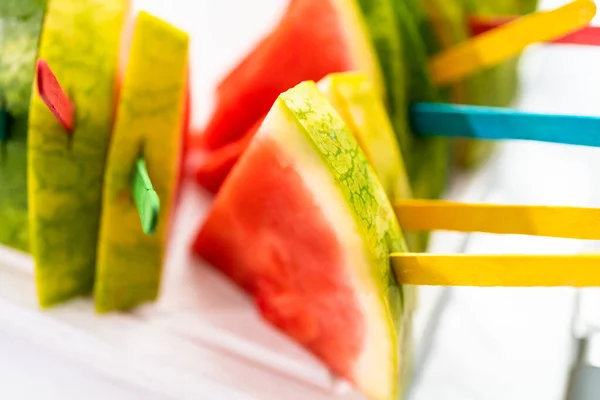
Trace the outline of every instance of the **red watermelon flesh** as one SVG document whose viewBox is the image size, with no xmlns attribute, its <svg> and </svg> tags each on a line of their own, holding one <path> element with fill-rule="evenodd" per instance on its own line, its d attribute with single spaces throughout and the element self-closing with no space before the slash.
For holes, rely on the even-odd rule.
<svg viewBox="0 0 600 400">
<path fill-rule="evenodd" d="M 333 232 L 296 171 L 289 167 L 290 162 L 273 141 L 265 140 L 254 147 L 244 160 L 244 164 L 235 177 L 236 185 L 225 185 L 220 196 L 221 201 L 217 202 L 194 246 L 198 253 L 255 296 L 263 315 L 267 320 L 316 353 L 339 375 L 348 376 L 348 361 L 357 356 L 362 338 L 361 316 L 348 283 L 343 278 L 343 254 Z M 243 246 L 252 249 L 250 254 L 239 251 Z M 338 302 L 344 304 L 343 310 L 338 310 Z M 229 229 L 223 230 L 224 219 Z M 340 338 L 339 332 L 348 332 Z M 331 298 L 330 293 L 335 293 L 335 299 Z"/>
<path fill-rule="evenodd" d="M 202 144 L 205 149 L 213 150 L 233 141 L 244 135 L 269 109 L 279 94 L 305 80 L 319 80 L 329 73 L 353 70 L 365 70 L 374 74 L 378 73 L 374 54 L 363 50 L 369 46 L 367 37 L 363 27 L 357 24 L 357 12 L 349 0 L 292 0 L 279 24 L 219 85 L 216 94 L 216 108 L 204 131 Z M 379 81 L 380 76 L 372 78 Z"/>
<path fill-rule="evenodd" d="M 395 399 L 399 392 L 400 350 L 402 323 L 401 287 L 397 285 L 389 263 L 389 251 L 405 251 L 405 246 L 391 206 L 369 163 L 339 116 L 312 82 L 306 82 L 281 95 L 218 193 L 213 206 L 193 245 L 194 252 L 229 277 L 252 296 L 265 319 L 316 355 L 333 371 L 351 382 L 372 399 Z"/>
<path fill-rule="evenodd" d="M 196 182 L 205 189 L 211 193 L 216 194 L 236 163 L 248 146 L 254 135 L 262 123 L 264 116 L 256 125 L 241 138 L 209 153 L 207 157 L 198 168 L 195 173 Z"/>
</svg>

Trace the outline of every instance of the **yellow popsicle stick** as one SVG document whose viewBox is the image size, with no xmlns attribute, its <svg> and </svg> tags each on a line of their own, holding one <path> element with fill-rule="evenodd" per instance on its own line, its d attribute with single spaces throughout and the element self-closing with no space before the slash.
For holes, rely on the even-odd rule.
<svg viewBox="0 0 600 400">
<path fill-rule="evenodd" d="M 577 0 L 551 11 L 536 12 L 484 33 L 455 46 L 434 57 L 430 62 L 430 68 L 434 82 L 441 85 L 453 83 L 482 69 L 493 66 L 515 56 L 532 43 L 548 41 L 568 34 L 589 24 L 596 12 L 596 7 L 594 2 L 590 0 Z"/>
<path fill-rule="evenodd" d="M 596 287 L 600 286 L 600 255 L 479 255 L 463 254 L 443 255 L 420 253 L 394 253 L 389 256 L 397 278 L 402 284 L 438 286 L 517 287 Z"/>
<path fill-rule="evenodd" d="M 401 228 L 406 231 L 424 231 L 443 230 L 465 232 L 483 232 L 501 234 L 516 234 L 594 240 L 600 240 L 600 208 L 592 208 L 556 206 L 539 206 L 484 204 L 473 204 L 431 200 L 400 200 L 395 203 L 395 209 Z"/>
</svg>

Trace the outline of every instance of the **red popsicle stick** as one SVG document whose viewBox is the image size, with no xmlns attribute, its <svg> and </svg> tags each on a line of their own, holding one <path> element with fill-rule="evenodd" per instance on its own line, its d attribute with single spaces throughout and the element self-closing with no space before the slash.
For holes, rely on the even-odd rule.
<svg viewBox="0 0 600 400">
<path fill-rule="evenodd" d="M 73 131 L 74 123 L 74 107 L 71 101 L 61 87 L 57 79 L 45 60 L 39 59 L 36 66 L 37 72 L 37 79 L 36 81 L 38 93 L 48 108 L 56 118 L 61 125 L 69 132 Z"/>
<path fill-rule="evenodd" d="M 588 26 L 570 34 L 554 40 L 549 43 L 558 44 L 570 44 L 579 45 L 600 46 L 600 27 L 592 26 Z M 469 20 L 472 36 L 475 36 L 514 20 L 519 17 L 475 17 L 470 18 Z"/>
</svg>

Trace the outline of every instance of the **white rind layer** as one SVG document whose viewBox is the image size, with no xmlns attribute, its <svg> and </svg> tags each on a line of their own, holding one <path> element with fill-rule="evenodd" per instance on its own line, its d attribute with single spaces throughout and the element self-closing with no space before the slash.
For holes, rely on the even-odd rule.
<svg viewBox="0 0 600 400">
<path fill-rule="evenodd" d="M 342 248 L 344 256 L 346 277 L 354 292 L 363 318 L 365 333 L 363 348 L 353 367 L 353 378 L 359 389 L 373 399 L 389 400 L 395 394 L 398 384 L 398 373 L 394 355 L 398 354 L 397 341 L 394 337 L 394 329 L 391 325 L 391 316 L 376 282 L 370 272 L 372 260 L 352 213 L 342 192 L 332 177 L 326 165 L 315 149 L 307 139 L 297 123 L 278 99 L 257 133 L 256 142 L 260 141 L 262 137 L 268 137 L 280 145 L 280 149 L 286 156 L 282 162 L 290 162 L 294 170 L 298 173 L 329 224 Z"/>
</svg>

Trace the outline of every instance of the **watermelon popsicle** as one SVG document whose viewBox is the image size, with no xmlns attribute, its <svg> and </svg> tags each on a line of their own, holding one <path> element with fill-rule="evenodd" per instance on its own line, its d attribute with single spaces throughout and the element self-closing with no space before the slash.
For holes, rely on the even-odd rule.
<svg viewBox="0 0 600 400">
<path fill-rule="evenodd" d="M 38 299 L 41 307 L 47 307 L 80 295 L 89 294 L 92 290 L 96 266 L 96 255 L 101 207 L 101 194 L 105 160 L 113 119 L 122 32 L 128 7 L 127 0 L 49 0 L 38 55 L 48 63 L 75 107 L 74 129 L 67 133 L 37 94 L 32 97 L 29 120 L 28 169 L 30 213 L 30 232 L 31 250 L 35 260 Z"/>
<path fill-rule="evenodd" d="M 172 207 L 179 171 L 187 85 L 188 35 L 146 13 L 140 13 L 136 21 L 127 66 L 122 82 L 120 99 L 106 167 L 103 195 L 103 210 L 98 248 L 98 257 L 94 293 L 97 312 L 104 312 L 130 309 L 142 303 L 155 300 L 158 294 Z M 141 156 L 145 162 L 153 185 L 160 200 L 160 210 L 155 231 L 151 236 L 144 233 L 131 192 L 131 175 Z"/>
<path fill-rule="evenodd" d="M 214 206 L 194 244 L 194 251 L 231 278 L 254 297 L 264 318 L 306 347 L 338 374 L 352 382 L 372 399 L 394 399 L 401 393 L 399 376 L 405 365 L 402 346 L 410 318 L 403 314 L 402 289 L 395 281 L 387 259 L 389 251 L 404 251 L 406 247 L 386 194 L 350 132 L 338 115 L 312 82 L 306 82 L 281 95 L 272 108 L 251 144 L 216 197 Z"/>
<path fill-rule="evenodd" d="M 194 251 L 247 291 L 255 300 L 264 318 L 311 351 L 335 372 L 353 383 L 371 399 L 392 398 L 399 392 L 366 373 L 356 375 L 362 360 L 374 360 L 371 369 L 388 374 L 368 337 L 355 334 L 362 318 L 364 331 L 376 331 L 372 314 L 364 309 L 356 319 L 356 303 L 350 299 L 384 298 L 380 285 L 367 285 L 374 275 L 364 272 L 356 285 L 356 260 L 363 259 L 351 251 L 358 249 L 377 252 L 376 241 L 382 237 L 369 229 L 384 230 L 397 225 L 384 189 L 337 112 L 327 103 L 313 83 L 306 82 L 283 94 L 274 106 L 249 147 L 218 194 L 212 209 L 194 244 Z M 406 254 L 404 245 L 400 250 L 389 254 L 398 282 L 405 284 L 483 286 L 600 286 L 600 275 L 596 272 L 600 261 L 599 255 L 570 256 Z M 438 221 L 425 229 L 455 229 L 459 226 L 489 232 L 600 239 L 598 224 L 589 223 L 600 219 L 600 210 L 568 207 L 492 206 L 472 206 L 434 202 L 441 211 L 452 210 L 453 214 L 439 212 L 433 217 L 426 217 L 434 208 L 425 202 L 420 211 L 412 209 L 419 216 L 413 219 L 412 227 L 424 221 Z M 410 306 L 403 286 L 402 320 L 401 324 L 406 334 L 410 316 Z M 382 263 L 376 270 L 395 280 L 388 263 Z M 396 339 L 396 347 L 406 352 L 402 339 Z M 359 349 L 360 355 L 354 355 L 343 346 Z M 384 235 L 384 243 L 394 243 L 394 237 Z M 350 156 L 345 151 L 350 143 L 355 150 Z M 400 357 L 400 365 L 406 366 L 410 360 Z M 357 339 L 359 344 L 349 343 L 349 337 Z M 374 256 L 372 267 L 381 259 Z M 348 219 L 357 225 L 347 225 Z"/>
<path fill-rule="evenodd" d="M 45 1 L 24 1 L 0 7 L 0 91 L 0 108 L 4 114 L 2 130 L 6 133 L 4 139 L 0 139 L 0 243 L 22 251 L 29 251 L 27 184 L 27 124 L 34 73 L 34 67 L 37 56 L 39 37 L 44 15 Z"/>
</svg>

